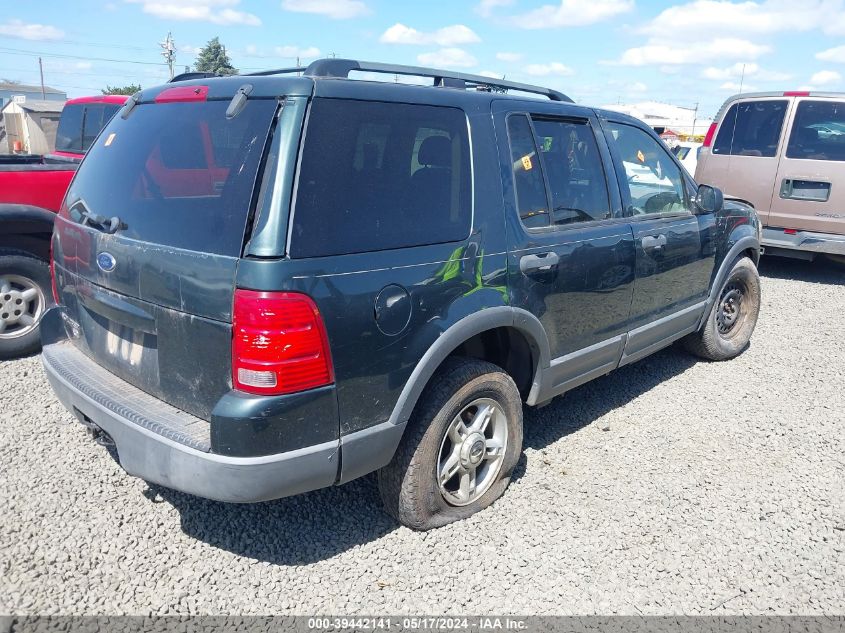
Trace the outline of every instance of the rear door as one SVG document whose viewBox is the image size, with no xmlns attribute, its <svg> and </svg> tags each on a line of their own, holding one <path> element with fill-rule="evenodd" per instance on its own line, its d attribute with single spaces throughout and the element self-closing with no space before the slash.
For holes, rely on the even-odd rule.
<svg viewBox="0 0 845 633">
<path fill-rule="evenodd" d="M 187 101 L 148 102 L 137 105 L 127 116 L 115 116 L 91 148 L 70 187 L 56 224 L 54 251 L 58 291 L 75 335 L 74 342 L 94 360 L 128 382 L 192 414 L 208 419 L 213 405 L 231 386 L 231 314 L 235 274 L 243 244 L 261 159 L 278 107 L 277 99 L 251 99 L 238 117 L 226 118 L 226 109 L 232 96 L 208 99 L 199 87 Z"/>
<path fill-rule="evenodd" d="M 725 194 L 750 202 L 756 209 L 762 221 L 766 224 L 773 193 L 773 186 L 778 170 L 779 150 L 785 137 L 785 123 L 790 105 L 790 99 L 785 97 L 767 97 L 736 101 L 728 109 L 720 123 L 709 155 L 702 156 L 696 174 L 696 179 L 700 182 L 721 188 Z"/>
<path fill-rule="evenodd" d="M 609 153 L 594 114 L 576 106 L 495 102 L 494 110 L 505 189 L 508 236 L 508 273 L 512 304 L 532 312 L 541 321 L 549 339 L 552 363 L 546 396 L 554 395 L 614 368 L 619 361 L 627 328 L 634 281 L 634 247 L 629 222 L 622 217 L 622 207 L 615 181 Z"/>
<path fill-rule="evenodd" d="M 775 183 L 775 192 L 766 224 L 772 227 L 845 235 L 845 99 L 833 100 L 810 98 L 802 98 L 797 101 L 791 116 L 788 139 L 781 157 Z"/>
</svg>

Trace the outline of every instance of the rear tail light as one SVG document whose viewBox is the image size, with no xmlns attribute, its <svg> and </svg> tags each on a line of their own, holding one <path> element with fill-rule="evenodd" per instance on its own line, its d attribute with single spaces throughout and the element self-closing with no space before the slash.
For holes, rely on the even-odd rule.
<svg viewBox="0 0 845 633">
<path fill-rule="evenodd" d="M 717 127 L 717 123 L 713 122 L 710 126 L 707 132 L 703 141 L 703 147 L 711 147 L 715 134 Z"/>
<path fill-rule="evenodd" d="M 232 363 L 234 388 L 248 393 L 270 395 L 294 393 L 331 384 L 334 380 L 331 358 L 325 327 L 317 306 L 309 297 L 303 294 L 266 292 L 237 289 L 234 297 Z"/>
<path fill-rule="evenodd" d="M 783 96 L 792 97 L 805 97 L 810 96 L 811 93 L 808 91 L 787 91 L 783 93 Z"/>
</svg>

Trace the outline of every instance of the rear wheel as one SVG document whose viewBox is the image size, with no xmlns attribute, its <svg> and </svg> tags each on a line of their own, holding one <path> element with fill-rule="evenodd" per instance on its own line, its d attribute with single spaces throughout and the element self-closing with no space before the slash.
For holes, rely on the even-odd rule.
<svg viewBox="0 0 845 633">
<path fill-rule="evenodd" d="M 52 305 L 51 282 L 48 264 L 32 255 L 21 252 L 0 251 L 0 358 L 8 359 L 36 352 L 40 347 L 39 321 L 46 309 Z"/>
<path fill-rule="evenodd" d="M 755 264 L 747 257 L 742 257 L 736 261 L 720 289 L 719 294 L 701 329 L 684 339 L 685 346 L 691 352 L 708 360 L 719 361 L 734 358 L 746 348 L 756 325 L 760 307 L 761 296 L 759 276 Z"/>
<path fill-rule="evenodd" d="M 380 491 L 387 512 L 408 528 L 423 530 L 438 527 L 469 516 L 490 505 L 504 493 L 522 450 L 522 405 L 519 393 L 512 379 L 498 367 L 484 361 L 456 358 L 447 361 L 424 392 L 411 418 L 404 438 L 392 462 L 378 473 Z"/>
</svg>

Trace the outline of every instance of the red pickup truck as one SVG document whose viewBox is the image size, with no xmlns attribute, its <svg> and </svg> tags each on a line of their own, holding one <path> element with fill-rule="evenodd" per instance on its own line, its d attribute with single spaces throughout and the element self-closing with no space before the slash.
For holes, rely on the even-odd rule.
<svg viewBox="0 0 845 633">
<path fill-rule="evenodd" d="M 50 245 L 54 215 L 58 211 L 73 176 L 85 153 L 101 131 L 129 97 L 120 95 L 109 95 L 72 99 L 67 102 L 62 112 L 57 132 L 55 152 L 46 156 L 26 155 L 0 155 L 0 359 L 13 357 L 37 351 L 40 344 L 38 326 L 41 315 L 53 303 L 49 265 Z"/>
</svg>

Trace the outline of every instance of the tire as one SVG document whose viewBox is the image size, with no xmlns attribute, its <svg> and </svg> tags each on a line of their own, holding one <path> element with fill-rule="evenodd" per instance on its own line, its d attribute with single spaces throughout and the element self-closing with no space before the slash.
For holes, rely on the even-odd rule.
<svg viewBox="0 0 845 633">
<path fill-rule="evenodd" d="M 522 402 L 514 381 L 496 365 L 475 359 L 451 358 L 446 361 L 423 392 L 392 462 L 378 472 L 379 489 L 386 511 L 401 524 L 416 530 L 428 530 L 465 518 L 489 506 L 503 494 L 522 452 Z M 475 473 L 475 489 L 464 495 L 467 489 L 462 484 L 472 478 L 463 471 Z M 460 444 L 453 441 L 454 434 L 459 432 L 459 415 L 466 431 Z M 442 485 L 437 474 L 447 471 L 456 473 Z M 483 428 L 483 441 L 477 434 Z M 479 449 L 479 440 L 485 445 Z"/>
<path fill-rule="evenodd" d="M 53 305 L 51 277 L 48 263 L 33 255 L 22 251 L 0 250 L 0 359 L 10 359 L 34 353 L 40 349 L 40 318 L 47 309 Z"/>
<path fill-rule="evenodd" d="M 685 338 L 684 343 L 687 350 L 696 355 L 707 360 L 720 361 L 731 359 L 737 356 L 747 347 L 757 322 L 761 300 L 760 282 L 757 268 L 748 256 L 737 259 L 721 287 L 714 303 L 701 329 Z"/>
<path fill-rule="evenodd" d="M 845 270 L 845 255 L 833 255 L 829 254 L 825 256 L 826 260 L 835 267 L 841 270 Z"/>
</svg>

